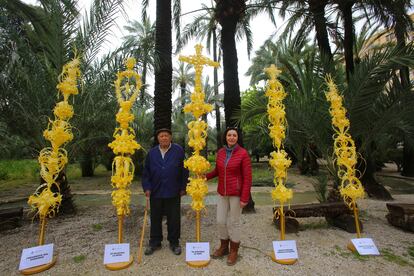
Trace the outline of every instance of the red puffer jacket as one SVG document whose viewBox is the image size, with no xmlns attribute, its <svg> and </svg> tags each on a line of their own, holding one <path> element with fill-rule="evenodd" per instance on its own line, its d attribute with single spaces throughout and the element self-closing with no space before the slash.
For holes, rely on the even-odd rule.
<svg viewBox="0 0 414 276">
<path fill-rule="evenodd" d="M 215 169 L 207 174 L 206 176 L 208 180 L 217 176 L 218 176 L 218 186 L 217 190 L 220 195 L 225 196 L 239 196 L 241 202 L 247 203 L 249 200 L 252 181 L 251 163 L 248 151 L 237 144 L 233 150 L 227 165 L 225 165 L 226 155 L 226 149 L 222 148 L 218 151 L 216 159 L 216 165 Z"/>
</svg>

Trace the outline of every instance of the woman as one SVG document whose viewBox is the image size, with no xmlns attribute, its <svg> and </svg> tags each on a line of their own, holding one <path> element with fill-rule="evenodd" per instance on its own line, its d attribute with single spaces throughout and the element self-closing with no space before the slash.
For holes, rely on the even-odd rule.
<svg viewBox="0 0 414 276">
<path fill-rule="evenodd" d="M 252 178 L 250 157 L 247 151 L 238 144 L 238 140 L 239 136 L 237 128 L 231 127 L 226 129 L 223 136 L 225 146 L 217 152 L 216 163 L 215 169 L 206 175 L 208 180 L 218 176 L 218 184 L 217 219 L 217 223 L 221 246 L 213 253 L 212 258 L 219 258 L 228 254 L 227 265 L 234 265 L 237 260 L 240 241 L 240 218 L 242 209 L 246 206 L 249 200 Z"/>
</svg>

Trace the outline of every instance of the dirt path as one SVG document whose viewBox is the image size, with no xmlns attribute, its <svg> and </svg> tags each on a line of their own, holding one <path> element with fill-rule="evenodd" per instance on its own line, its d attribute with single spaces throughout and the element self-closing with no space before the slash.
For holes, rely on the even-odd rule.
<svg viewBox="0 0 414 276">
<path fill-rule="evenodd" d="M 117 232 L 117 220 L 112 206 L 89 207 L 81 208 L 77 216 L 55 218 L 50 221 L 47 228 L 46 243 L 54 243 L 59 257 L 57 264 L 48 271 L 39 275 L 176 275 L 269 275 L 286 272 L 295 275 L 414 275 L 414 256 L 408 254 L 409 249 L 414 249 L 414 235 L 395 228 L 389 225 L 384 217 L 386 213 L 385 202 L 365 199 L 360 202 L 362 219 L 365 231 L 364 236 L 373 238 L 383 255 L 378 257 L 358 257 L 348 252 L 345 248 L 347 242 L 356 236 L 329 226 L 320 218 L 299 219 L 304 230 L 296 234 L 288 234 L 286 239 L 295 239 L 298 245 L 299 261 L 293 266 L 282 266 L 271 261 L 267 254 L 271 252 L 273 240 L 278 240 L 278 233 L 271 222 L 271 206 L 259 206 L 255 214 L 242 215 L 243 231 L 242 235 L 241 260 L 233 267 L 228 267 L 223 260 L 212 260 L 208 267 L 194 270 L 186 265 L 184 251 L 181 256 L 175 256 L 169 250 L 165 241 L 162 250 L 155 252 L 153 256 L 143 256 L 143 263 L 139 265 L 135 262 L 130 268 L 117 272 L 108 272 L 103 265 L 103 252 L 105 244 L 116 242 Z M 0 267 L 1 275 L 19 275 L 17 269 L 22 249 L 35 245 L 38 233 L 38 223 L 26 220 L 23 227 L 1 233 L 0 242 L 3 254 L 0 254 Z M 125 241 L 130 243 L 132 255 L 137 256 L 138 241 L 142 226 L 143 212 L 142 206 L 133 206 L 131 215 L 125 222 Z M 207 216 L 202 218 L 202 241 L 210 242 L 211 247 L 217 246 L 215 226 L 215 206 L 207 206 Z M 182 246 L 187 241 L 195 241 L 195 224 L 188 205 L 182 207 Z M 395 197 L 400 201 L 411 201 L 413 196 L 401 195 Z"/>
</svg>

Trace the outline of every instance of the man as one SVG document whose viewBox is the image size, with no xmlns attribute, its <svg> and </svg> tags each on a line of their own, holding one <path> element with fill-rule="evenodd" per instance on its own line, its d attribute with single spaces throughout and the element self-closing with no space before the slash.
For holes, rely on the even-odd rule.
<svg viewBox="0 0 414 276">
<path fill-rule="evenodd" d="M 172 132 L 168 129 L 163 128 L 156 131 L 156 136 L 159 144 L 151 149 L 146 156 L 145 165 L 142 180 L 142 184 L 146 197 L 150 197 L 150 214 L 151 224 L 149 244 L 145 251 L 145 255 L 151 255 L 156 250 L 161 248 L 161 241 L 163 240 L 162 229 L 162 221 L 163 215 L 166 215 L 167 221 L 168 240 L 173 253 L 177 255 L 181 255 L 181 248 L 179 244 L 181 222 L 180 199 L 186 192 L 186 186 L 188 179 L 188 170 L 184 169 L 183 163 L 185 157 L 183 148 L 180 145 L 172 143 Z"/>
</svg>

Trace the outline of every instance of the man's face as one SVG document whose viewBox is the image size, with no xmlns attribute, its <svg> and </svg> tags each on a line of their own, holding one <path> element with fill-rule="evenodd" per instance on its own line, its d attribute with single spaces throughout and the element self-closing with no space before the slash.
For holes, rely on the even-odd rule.
<svg viewBox="0 0 414 276">
<path fill-rule="evenodd" d="M 163 132 L 165 131 L 161 132 L 160 132 L 157 137 L 159 144 L 162 147 L 168 147 L 170 144 L 172 140 L 172 135 L 171 135 L 167 132 Z"/>
</svg>

